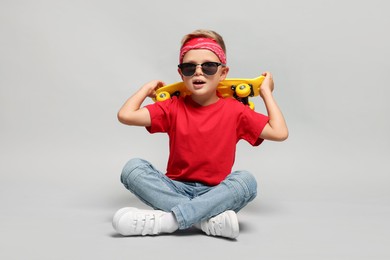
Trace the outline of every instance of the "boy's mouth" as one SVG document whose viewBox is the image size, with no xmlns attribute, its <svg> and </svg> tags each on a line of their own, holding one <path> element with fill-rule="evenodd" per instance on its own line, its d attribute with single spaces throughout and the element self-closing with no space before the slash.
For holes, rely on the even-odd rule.
<svg viewBox="0 0 390 260">
<path fill-rule="evenodd" d="M 198 88 L 203 86 L 206 82 L 202 80 L 195 80 L 191 83 L 193 83 L 194 87 Z"/>
</svg>

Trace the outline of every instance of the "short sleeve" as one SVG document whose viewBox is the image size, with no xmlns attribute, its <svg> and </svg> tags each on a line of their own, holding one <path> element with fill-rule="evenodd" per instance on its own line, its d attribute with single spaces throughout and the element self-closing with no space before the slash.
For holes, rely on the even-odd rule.
<svg viewBox="0 0 390 260">
<path fill-rule="evenodd" d="M 173 99 L 169 99 L 169 100 L 154 103 L 146 106 L 150 114 L 151 122 L 151 126 L 145 128 L 151 133 L 166 132 L 167 132 L 171 124 L 170 115 Z"/>
<path fill-rule="evenodd" d="M 238 123 L 237 134 L 239 139 L 244 139 L 253 146 L 257 146 L 261 144 L 264 140 L 259 136 L 268 122 L 269 121 L 269 117 L 263 114 L 255 112 L 248 107 L 245 107 L 239 117 Z"/>
</svg>

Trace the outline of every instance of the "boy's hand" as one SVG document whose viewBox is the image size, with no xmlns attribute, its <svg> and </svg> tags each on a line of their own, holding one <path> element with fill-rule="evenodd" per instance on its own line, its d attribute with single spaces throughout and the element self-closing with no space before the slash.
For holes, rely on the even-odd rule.
<svg viewBox="0 0 390 260">
<path fill-rule="evenodd" d="M 267 71 L 261 74 L 265 77 L 260 87 L 260 95 L 264 100 L 264 96 L 271 94 L 274 89 L 274 83 L 273 78 L 271 73 Z"/>
<path fill-rule="evenodd" d="M 160 88 L 165 85 L 165 83 L 159 80 L 154 80 L 145 84 L 142 88 L 146 93 L 147 96 L 151 98 L 155 98 L 156 96 L 156 91 L 159 87 Z"/>
</svg>

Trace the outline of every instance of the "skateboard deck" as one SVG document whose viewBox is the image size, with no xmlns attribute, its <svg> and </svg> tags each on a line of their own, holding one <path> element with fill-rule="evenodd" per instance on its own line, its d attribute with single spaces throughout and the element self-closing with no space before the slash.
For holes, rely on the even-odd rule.
<svg viewBox="0 0 390 260">
<path fill-rule="evenodd" d="M 249 97 L 253 97 L 259 95 L 260 87 L 264 79 L 264 76 L 258 76 L 260 77 L 250 79 L 246 78 L 228 78 L 220 82 L 217 88 L 217 90 L 223 98 L 227 98 L 232 97 L 246 105 L 250 106 L 251 110 L 255 108 L 253 102 L 249 101 Z M 183 97 L 192 94 L 185 86 L 183 82 L 177 82 L 172 84 L 166 85 L 156 90 L 156 97 L 153 101 L 157 102 L 166 100 L 174 96 Z"/>
</svg>

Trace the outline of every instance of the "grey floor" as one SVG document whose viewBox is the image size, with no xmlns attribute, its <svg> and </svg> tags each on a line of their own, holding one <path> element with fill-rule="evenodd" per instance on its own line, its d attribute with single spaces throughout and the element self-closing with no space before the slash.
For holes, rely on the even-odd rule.
<svg viewBox="0 0 390 260">
<path fill-rule="evenodd" d="M 119 184 L 119 174 L 127 155 L 109 146 L 103 149 L 82 150 L 84 146 L 79 146 L 80 150 L 69 149 L 69 144 L 52 153 L 36 143 L 28 147 L 7 145 L 7 150 L 2 152 L 1 176 L 0 259 L 126 259 L 130 258 L 147 259 L 163 258 L 178 259 L 186 255 L 186 259 L 206 258 L 227 259 L 389 259 L 390 225 L 390 205 L 380 183 L 375 184 L 379 188 L 368 193 L 363 189 L 372 189 L 370 183 L 364 184 L 355 179 L 347 179 L 342 170 L 330 175 L 341 176 L 329 182 L 321 172 L 331 170 L 332 166 L 320 166 L 321 158 L 312 158 L 310 163 L 303 167 L 304 160 L 294 162 L 288 159 L 276 166 L 264 166 L 262 172 L 254 172 L 259 182 L 259 196 L 238 214 L 240 222 L 240 236 L 234 241 L 207 236 L 195 229 L 154 237 L 123 237 L 115 233 L 111 225 L 112 214 L 118 209 L 127 206 L 147 208 Z M 264 165 L 273 164 L 272 156 L 288 152 L 295 143 L 292 139 L 282 144 L 267 143 L 257 152 L 245 144 L 239 146 L 240 154 L 263 155 Z M 244 156 L 237 156 L 239 167 L 252 160 Z M 313 182 L 306 177 L 314 173 L 322 182 Z M 336 165 L 339 169 L 352 170 L 341 164 Z M 306 169 L 317 169 L 317 172 L 298 172 Z M 355 167 L 354 171 L 357 177 L 363 172 Z M 292 168 L 291 172 L 283 172 L 283 168 Z M 258 167 L 253 165 L 247 167 L 253 171 Z M 328 162 L 336 160 L 328 157 Z"/>
<path fill-rule="evenodd" d="M 379 0 L 367 1 L 346 0 L 340 1 L 227 1 L 223 0 L 194 2 L 174 0 L 122 1 L 91 1 L 22 0 L 0 2 L 0 259 L 179 259 L 189 259 L 377 260 L 390 260 L 390 152 L 389 89 L 390 48 L 388 2 Z M 241 228 L 240 237 L 235 241 L 207 236 L 197 230 L 189 230 L 156 237 L 121 237 L 116 234 L 110 223 L 115 210 L 128 206 L 145 207 L 121 185 L 119 179 L 121 169 L 129 158 L 141 156 L 163 171 L 168 156 L 166 135 L 148 135 L 145 129 L 127 127 L 118 123 L 116 113 L 125 100 L 144 83 L 154 79 L 161 79 L 168 84 L 179 80 L 176 70 L 179 44 L 182 36 L 197 28 L 211 28 L 222 34 L 228 47 L 229 77 L 255 77 L 265 70 L 271 71 L 275 79 L 275 96 L 288 122 L 291 137 L 284 143 L 267 142 L 254 149 L 244 142 L 238 144 L 235 168 L 248 170 L 256 176 L 259 184 L 258 197 L 238 214 Z M 256 98 L 256 111 L 266 113 L 261 100 Z"/>
</svg>

